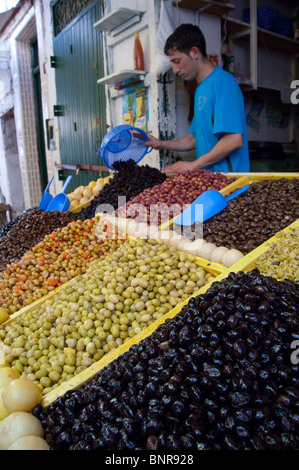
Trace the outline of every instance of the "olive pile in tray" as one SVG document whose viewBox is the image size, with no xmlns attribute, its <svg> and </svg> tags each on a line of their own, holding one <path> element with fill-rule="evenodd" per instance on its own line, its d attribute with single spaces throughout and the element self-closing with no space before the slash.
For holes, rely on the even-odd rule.
<svg viewBox="0 0 299 470">
<path fill-rule="evenodd" d="M 288 280 L 279 282 L 272 278 L 262 276 L 257 269 L 247 273 L 231 273 L 224 280 L 214 282 L 207 292 L 191 299 L 173 319 L 168 319 L 151 334 L 105 367 L 90 381 L 73 390 L 68 391 L 45 409 L 39 405 L 32 411 L 41 421 L 45 430 L 45 437 L 52 449 L 89 450 L 120 450 L 133 449 L 166 450 L 228 449 L 260 450 L 299 449 L 299 366 L 296 362 L 296 345 L 299 339 L 298 318 L 299 284 Z"/>
<path fill-rule="evenodd" d="M 146 189 L 161 183 L 166 180 L 166 175 L 159 170 L 148 165 L 138 165 L 134 160 L 129 160 L 127 161 L 119 161 L 114 164 L 115 171 L 114 175 L 109 184 L 106 184 L 96 197 L 91 201 L 90 205 L 80 212 L 80 217 L 83 219 L 93 218 L 97 212 L 97 208 L 102 205 L 105 205 L 105 211 L 110 212 L 117 208 Z"/>
<path fill-rule="evenodd" d="M 73 221 L 80 220 L 80 215 L 69 212 L 51 211 L 46 213 L 44 210 L 35 208 L 24 212 L 18 216 L 12 221 L 7 224 L 3 230 L 3 234 L 0 238 L 0 271 L 4 271 L 7 265 L 21 259 L 26 252 L 32 248 L 46 236 L 51 234 L 55 230 L 66 226 Z"/>
<path fill-rule="evenodd" d="M 278 180 L 260 181 L 252 183 L 249 189 L 237 197 L 231 200 L 226 208 L 203 224 L 203 236 L 206 241 L 214 243 L 218 246 L 224 245 L 229 248 L 235 248 L 246 254 L 251 251 L 299 218 L 299 179 L 287 179 L 283 178 Z"/>
<path fill-rule="evenodd" d="M 280 231 L 285 228 L 299 218 L 299 179 L 290 179 L 282 178 L 277 180 L 271 180 L 259 181 L 251 183 L 249 188 L 243 193 L 229 201 L 227 207 L 217 214 L 203 223 L 197 222 L 189 227 L 174 224 L 174 230 L 183 234 L 187 238 L 194 240 L 196 233 L 203 233 L 203 237 L 206 242 L 215 244 L 217 247 L 224 246 L 230 249 L 236 249 L 245 254 L 253 250 Z"/>
</svg>

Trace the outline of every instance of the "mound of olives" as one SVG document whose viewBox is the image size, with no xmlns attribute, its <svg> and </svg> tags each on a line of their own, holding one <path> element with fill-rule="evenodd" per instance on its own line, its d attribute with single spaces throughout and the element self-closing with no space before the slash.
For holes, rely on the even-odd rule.
<svg viewBox="0 0 299 470">
<path fill-rule="evenodd" d="M 116 250 L 123 241 L 119 238 L 99 238 L 98 232 L 102 225 L 102 221 L 97 217 L 83 221 L 76 220 L 44 237 L 38 244 L 24 254 L 20 260 L 7 265 L 6 270 L 0 274 L 0 306 L 10 314 L 14 313 L 26 306 L 46 295 L 51 291 L 78 275 L 84 273 L 92 261 L 100 258 Z"/>
<path fill-rule="evenodd" d="M 203 224 L 203 236 L 206 241 L 214 243 L 218 246 L 223 245 L 229 248 L 235 248 L 246 254 L 251 251 L 299 218 L 299 204 L 298 200 L 299 184 L 299 179 L 287 179 L 283 178 L 278 180 L 268 180 L 255 182 L 251 184 L 249 189 L 229 202 L 226 208 Z"/>
<path fill-rule="evenodd" d="M 260 450 L 299 449 L 299 421 L 298 404 L 299 366 L 292 356 L 294 340 L 298 340 L 298 316 L 299 284 L 287 280 L 279 282 L 270 277 L 263 277 L 256 269 L 248 273 L 232 273 L 220 282 L 215 281 L 206 293 L 191 299 L 174 318 L 163 323 L 149 336 L 101 370 L 96 377 L 75 390 L 68 391 L 45 409 L 38 405 L 32 412 L 41 420 L 45 430 L 45 437 L 52 449 L 96 450 L 100 449 L 119 450 L 140 449 L 173 451 L 205 449 L 220 450 Z"/>
<path fill-rule="evenodd" d="M 83 275 L 76 278 L 40 307 L 22 315 L 0 329 L 0 338 L 3 342 L 6 362 L 16 369 L 23 375 L 41 386 L 44 394 L 80 372 L 107 353 L 130 339 L 190 296 L 213 277 L 196 264 L 194 256 L 176 251 L 161 240 L 127 240 L 119 249 L 102 260 L 94 261 Z"/>
<path fill-rule="evenodd" d="M 251 183 L 249 189 L 235 198 L 228 202 L 227 207 L 204 223 L 196 222 L 191 227 L 176 226 L 174 223 L 174 229 L 180 233 L 184 233 L 185 237 L 193 240 L 197 233 L 202 234 L 205 241 L 214 244 L 219 247 L 224 246 L 230 249 L 237 249 L 245 255 L 251 251 L 299 218 L 299 204 L 298 200 L 299 184 L 299 179 L 287 179 L 283 178 L 278 180 L 268 180 L 255 182 Z"/>
<path fill-rule="evenodd" d="M 271 276 L 278 280 L 281 280 L 286 278 L 295 281 L 299 281 L 299 227 L 288 230 L 288 232 L 280 232 L 275 235 L 280 239 L 276 243 L 272 243 L 267 251 L 259 257 L 256 263 L 256 267 L 262 274 Z"/>
<path fill-rule="evenodd" d="M 81 217 L 70 212 L 64 212 L 54 211 L 46 212 L 43 210 L 35 208 L 24 212 L 18 216 L 12 221 L 6 224 L 6 232 L 4 227 L 2 230 L 5 236 L 0 237 L 0 270 L 4 271 L 7 265 L 19 259 L 29 250 L 46 236 L 55 230 L 60 227 L 64 227 L 71 222 L 80 218 Z"/>
</svg>

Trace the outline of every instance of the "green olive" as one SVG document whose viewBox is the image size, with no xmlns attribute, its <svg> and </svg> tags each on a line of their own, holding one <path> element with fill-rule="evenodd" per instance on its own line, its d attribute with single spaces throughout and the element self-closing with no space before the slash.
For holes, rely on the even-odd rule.
<svg viewBox="0 0 299 470">
<path fill-rule="evenodd" d="M 100 359 L 106 354 L 128 341 L 190 296 L 212 277 L 196 264 L 194 258 L 187 254 L 180 254 L 160 241 L 143 239 L 126 241 L 115 252 L 93 262 L 84 274 L 77 276 L 75 281 L 64 287 L 54 297 L 45 300 L 38 310 L 33 309 L 17 318 L 7 325 L 0 328 L 0 336 L 6 348 L 10 348 L 6 358 L 9 364 L 19 370 L 25 376 L 29 376 L 47 393 L 51 390 Z"/>
</svg>

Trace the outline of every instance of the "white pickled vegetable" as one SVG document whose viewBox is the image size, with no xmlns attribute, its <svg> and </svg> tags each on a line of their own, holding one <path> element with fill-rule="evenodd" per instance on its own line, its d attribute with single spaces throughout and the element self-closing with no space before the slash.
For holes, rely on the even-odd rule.
<svg viewBox="0 0 299 470">
<path fill-rule="evenodd" d="M 1 394 L 3 389 L 13 380 L 19 378 L 20 376 L 19 372 L 17 372 L 14 368 L 10 367 L 1 367 L 0 370 L 0 394 Z"/>
<path fill-rule="evenodd" d="M 203 245 L 207 243 L 204 239 L 197 239 L 192 242 L 193 246 L 193 247 L 197 253 L 203 246 Z"/>
<path fill-rule="evenodd" d="M 34 436 L 24 436 L 19 439 L 12 444 L 8 449 L 9 450 L 48 450 L 51 448 L 50 447 L 46 440 L 42 438 Z"/>
<path fill-rule="evenodd" d="M 196 247 L 194 247 L 193 242 L 189 240 L 185 239 L 178 245 L 178 250 L 181 251 L 195 255 L 196 255 Z"/>
<path fill-rule="evenodd" d="M 138 232 L 138 224 L 132 219 L 127 225 L 127 235 L 130 236 L 135 237 Z"/>
<path fill-rule="evenodd" d="M 103 189 L 104 185 L 102 184 L 96 184 L 92 190 L 92 195 L 96 197 L 97 197 L 102 189 Z"/>
<path fill-rule="evenodd" d="M 167 243 L 169 243 L 171 238 L 172 238 L 172 232 L 166 229 L 160 231 L 160 238 Z"/>
<path fill-rule="evenodd" d="M 118 230 L 118 233 L 125 234 L 127 231 L 127 219 L 123 217 L 120 217 L 115 219 L 115 223 Z"/>
<path fill-rule="evenodd" d="M 83 196 L 88 199 L 92 196 L 92 192 L 90 188 L 88 187 L 86 187 L 83 191 Z"/>
<path fill-rule="evenodd" d="M 184 238 L 183 236 L 178 233 L 174 231 L 173 234 L 172 238 L 170 239 L 169 243 L 173 248 L 177 249 L 177 248 L 180 243 Z"/>
<path fill-rule="evenodd" d="M 7 417 L 10 413 L 5 407 L 3 403 L 2 396 L 0 396 L 0 421 Z"/>
<path fill-rule="evenodd" d="M 210 257 L 212 252 L 216 247 L 216 245 L 212 243 L 205 243 L 197 252 L 197 256 L 198 256 L 206 260 L 210 260 Z"/>
<path fill-rule="evenodd" d="M 40 388 L 34 383 L 24 378 L 19 378 L 12 381 L 3 389 L 2 394 L 3 403 L 6 409 L 11 412 L 22 411 L 28 412 L 32 410 L 37 404 L 39 404 L 42 398 L 42 393 Z"/>
<path fill-rule="evenodd" d="M 15 442 L 22 437 L 27 436 L 34 436 L 44 438 L 44 431 L 41 422 L 34 416 L 30 413 L 24 412 L 16 412 L 12 413 L 4 419 L 0 427 L 0 450 L 6 450 Z"/>
<path fill-rule="evenodd" d="M 224 256 L 229 250 L 227 247 L 221 246 L 219 247 L 217 247 L 212 251 L 210 259 L 213 262 L 217 263 L 221 263 Z"/>
<path fill-rule="evenodd" d="M 148 235 L 149 230 L 148 224 L 145 223 L 145 222 L 141 222 L 137 224 L 136 229 L 136 237 L 140 238 L 142 237 L 146 238 Z"/>
<path fill-rule="evenodd" d="M 224 256 L 223 259 L 222 263 L 223 261 L 224 266 L 229 267 L 230 267 L 234 264 L 240 259 L 244 256 L 243 253 L 238 250 L 234 249 L 230 249 Z"/>
</svg>

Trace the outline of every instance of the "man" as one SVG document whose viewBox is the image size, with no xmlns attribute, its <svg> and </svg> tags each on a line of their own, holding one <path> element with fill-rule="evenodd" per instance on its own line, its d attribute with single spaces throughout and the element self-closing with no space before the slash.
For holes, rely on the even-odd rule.
<svg viewBox="0 0 299 470">
<path fill-rule="evenodd" d="M 194 116 L 187 136 L 180 139 L 168 140 L 160 140 L 148 133 L 149 140 L 145 145 L 158 149 L 177 151 L 185 151 L 196 149 L 196 161 L 179 161 L 163 169 L 163 173 L 180 173 L 188 170 L 204 168 L 214 172 L 250 172 L 246 122 L 243 96 L 236 80 L 231 74 L 212 64 L 209 60 L 206 53 L 206 44 L 204 36 L 198 27 L 191 24 L 181 24 L 168 39 L 165 45 L 164 51 L 172 63 L 173 72 L 185 81 L 195 79 L 198 83 L 194 99 Z"/>
</svg>

